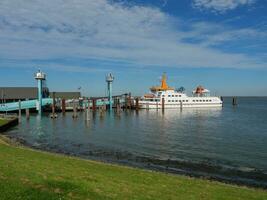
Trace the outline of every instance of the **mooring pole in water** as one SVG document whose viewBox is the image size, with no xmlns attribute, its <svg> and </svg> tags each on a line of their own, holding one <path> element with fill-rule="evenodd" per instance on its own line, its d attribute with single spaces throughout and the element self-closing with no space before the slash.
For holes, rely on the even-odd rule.
<svg viewBox="0 0 267 200">
<path fill-rule="evenodd" d="M 29 120 L 30 118 L 30 111 L 28 107 L 25 111 L 26 113 L 26 119 Z"/>
<path fill-rule="evenodd" d="M 88 106 L 86 110 L 86 121 L 89 121 L 90 119 L 90 101 L 88 98 Z M 86 105 L 85 103 L 85 107 L 86 109 Z"/>
<path fill-rule="evenodd" d="M 235 97 L 233 97 L 232 104 L 234 106 L 238 105 L 237 104 L 237 98 Z"/>
<path fill-rule="evenodd" d="M 18 116 L 19 114 L 18 119 L 19 123 L 21 123 L 21 101 L 20 99 L 18 103 L 19 105 L 19 113 Z"/>
<path fill-rule="evenodd" d="M 165 108 L 165 100 L 166 99 L 162 98 L 162 108 L 163 112 Z"/>
<path fill-rule="evenodd" d="M 30 118 L 30 111 L 28 107 L 25 111 L 26 113 L 26 119 L 29 120 Z M 26 100 L 28 100 L 27 98 Z"/>
<path fill-rule="evenodd" d="M 129 94 L 125 94 L 124 99 L 124 109 L 126 110 L 127 109 L 128 95 Z"/>
<path fill-rule="evenodd" d="M 90 101 L 88 98 L 88 106 L 86 110 L 86 120 L 89 121 L 90 119 Z"/>
<path fill-rule="evenodd" d="M 129 93 L 128 98 L 128 108 L 131 109 L 132 107 L 131 94 L 132 93 Z"/>
<path fill-rule="evenodd" d="M 76 103 L 77 102 L 73 101 L 73 116 L 71 117 L 75 118 L 79 117 L 77 115 L 77 110 Z"/>
<path fill-rule="evenodd" d="M 51 118 L 55 118 L 56 117 L 55 112 L 55 92 L 53 92 L 52 96 L 53 100 L 52 109 L 52 114 Z"/>
<path fill-rule="evenodd" d="M 96 99 L 93 99 L 92 102 L 92 109 L 94 113 L 96 110 Z"/>
<path fill-rule="evenodd" d="M 61 102 L 61 107 L 63 115 L 65 115 L 66 109 L 66 103 L 65 99 L 62 99 Z"/>
<path fill-rule="evenodd" d="M 135 103 L 137 104 L 135 106 L 136 110 L 139 110 L 139 98 L 137 96 L 136 101 Z"/>
<path fill-rule="evenodd" d="M 121 99 L 117 98 L 117 111 L 120 112 L 121 110 L 120 100 Z"/>
</svg>

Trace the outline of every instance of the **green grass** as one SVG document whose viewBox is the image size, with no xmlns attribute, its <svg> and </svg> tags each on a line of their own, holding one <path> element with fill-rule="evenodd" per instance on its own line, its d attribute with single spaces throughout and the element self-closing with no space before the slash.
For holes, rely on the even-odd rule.
<svg viewBox="0 0 267 200">
<path fill-rule="evenodd" d="M 0 119 L 0 126 L 4 125 L 9 122 L 9 120 L 1 118 Z"/>
<path fill-rule="evenodd" d="M 116 200 L 125 199 L 138 199 L 136 200 L 149 199 L 153 200 L 162 199 L 170 200 L 172 199 L 191 200 L 196 199 L 211 200 L 218 200 L 227 199 L 240 200 L 248 199 L 252 200 L 257 199 L 267 200 L 267 191 L 256 189 L 225 184 L 206 180 L 191 178 L 184 176 L 178 176 L 127 167 L 120 166 L 91 161 L 43 152 L 37 151 L 22 147 L 17 147 L 8 144 L 0 139 L 0 200 L 27 199 L 31 200 L 36 199 L 40 200 L 63 199 L 90 199 L 94 200 L 101 199 L 112 199 Z"/>
</svg>

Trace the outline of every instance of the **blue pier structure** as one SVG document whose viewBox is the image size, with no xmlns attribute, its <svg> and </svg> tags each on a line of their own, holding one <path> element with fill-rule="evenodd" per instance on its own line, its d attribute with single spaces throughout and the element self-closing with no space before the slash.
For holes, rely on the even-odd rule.
<svg viewBox="0 0 267 200">
<path fill-rule="evenodd" d="M 108 88 L 108 93 L 109 107 L 109 111 L 112 111 L 112 106 L 113 108 L 112 101 L 112 83 L 114 80 L 114 76 L 110 73 L 106 76 L 106 80 Z"/>
<path fill-rule="evenodd" d="M 43 81 L 47 80 L 46 79 L 46 74 L 42 72 L 39 70 L 35 75 L 35 79 L 37 80 L 38 84 L 38 114 L 41 115 L 42 113 L 42 89 Z"/>
</svg>

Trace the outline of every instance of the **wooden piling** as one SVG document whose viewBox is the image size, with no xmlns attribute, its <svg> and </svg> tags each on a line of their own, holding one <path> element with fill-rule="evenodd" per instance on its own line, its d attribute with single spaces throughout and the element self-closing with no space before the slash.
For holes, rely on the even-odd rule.
<svg viewBox="0 0 267 200">
<path fill-rule="evenodd" d="M 86 118 L 85 116 L 86 121 L 89 121 L 90 119 L 90 101 L 88 98 L 88 105 L 86 111 Z M 85 107 L 86 109 L 86 104 Z"/>
<path fill-rule="evenodd" d="M 237 104 L 237 98 L 235 97 L 233 97 L 232 104 L 234 106 L 238 105 Z"/>
<path fill-rule="evenodd" d="M 30 118 L 30 111 L 28 107 L 25 111 L 26 113 L 26 119 L 29 120 Z M 27 98 L 26 100 L 28 100 Z"/>
<path fill-rule="evenodd" d="M 28 107 L 25 111 L 26 113 L 26 119 L 29 120 L 30 118 L 30 112 Z"/>
<path fill-rule="evenodd" d="M 90 113 L 90 100 L 88 98 L 88 105 L 87 109 Z"/>
<path fill-rule="evenodd" d="M 62 110 L 63 115 L 65 115 L 66 109 L 66 103 L 65 99 L 62 99 L 61 103 L 62 105 L 61 104 Z"/>
<path fill-rule="evenodd" d="M 121 106 L 120 105 L 120 99 L 118 98 L 115 99 L 116 105 L 116 112 L 119 113 L 120 113 Z"/>
<path fill-rule="evenodd" d="M 18 119 L 19 123 L 21 123 L 21 101 L 20 99 L 18 103 L 19 105 L 19 113 L 18 116 L 19 114 Z"/>
<path fill-rule="evenodd" d="M 128 98 L 128 109 L 131 109 L 132 107 L 131 94 L 132 93 L 129 93 Z"/>
<path fill-rule="evenodd" d="M 77 118 L 78 117 L 77 112 L 77 107 L 75 102 L 73 100 L 73 113 L 72 117 L 75 118 Z"/>
<path fill-rule="evenodd" d="M 135 104 L 136 102 L 135 109 L 138 110 L 139 110 L 139 98 L 137 96 L 136 100 Z"/>
<path fill-rule="evenodd" d="M 96 99 L 93 99 L 92 102 L 92 109 L 95 113 L 96 109 Z"/>
<path fill-rule="evenodd" d="M 53 100 L 52 109 L 52 114 L 51 118 L 56 118 L 55 111 L 55 92 L 53 92 L 52 96 Z"/>
<path fill-rule="evenodd" d="M 127 94 L 125 94 L 124 103 L 124 104 L 123 108 L 126 109 L 127 105 Z"/>
</svg>

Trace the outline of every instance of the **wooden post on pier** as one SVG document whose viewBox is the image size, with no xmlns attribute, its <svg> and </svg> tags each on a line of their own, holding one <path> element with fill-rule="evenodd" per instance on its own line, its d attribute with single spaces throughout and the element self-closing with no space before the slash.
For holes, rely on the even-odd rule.
<svg viewBox="0 0 267 200">
<path fill-rule="evenodd" d="M 90 99 L 88 99 L 88 105 L 87 109 L 90 113 Z"/>
<path fill-rule="evenodd" d="M 135 106 L 135 109 L 138 110 L 139 110 L 139 98 L 137 96 L 136 100 L 135 104 L 136 102 Z"/>
<path fill-rule="evenodd" d="M 54 118 L 52 119 L 56 118 L 55 111 L 55 103 L 56 105 L 55 100 L 55 92 L 53 92 L 52 96 L 53 100 L 52 109 L 52 113 L 51 118 Z"/>
<path fill-rule="evenodd" d="M 21 123 L 21 101 L 20 99 L 18 103 L 19 105 L 19 113 L 18 116 L 19 114 L 18 119 L 19 123 Z"/>
<path fill-rule="evenodd" d="M 88 106 L 86 110 L 86 120 L 89 121 L 90 119 L 90 101 L 88 98 Z"/>
<path fill-rule="evenodd" d="M 26 119 L 29 120 L 30 118 L 30 111 L 28 107 L 25 111 L 26 113 Z"/>
<path fill-rule="evenodd" d="M 235 97 L 233 97 L 232 104 L 234 106 L 238 105 L 237 104 L 237 98 Z"/>
<path fill-rule="evenodd" d="M 131 93 L 129 93 L 128 100 L 128 108 L 131 109 L 132 109 L 132 104 Z"/>
<path fill-rule="evenodd" d="M 66 103 L 65 99 L 62 99 L 61 102 L 62 106 L 61 104 L 62 110 L 63 115 L 65 115 L 66 109 Z"/>
<path fill-rule="evenodd" d="M 121 107 L 120 104 L 120 99 L 118 97 L 116 101 L 116 106 L 117 112 L 120 112 Z"/>
<path fill-rule="evenodd" d="M 127 109 L 128 98 L 128 94 L 125 94 L 125 100 L 124 105 L 124 109 Z"/>
<path fill-rule="evenodd" d="M 164 111 L 165 107 L 165 100 L 166 99 L 162 98 L 162 111 Z"/>
<path fill-rule="evenodd" d="M 96 99 L 93 99 L 92 102 L 92 109 L 94 113 L 96 110 Z"/>
<path fill-rule="evenodd" d="M 76 103 L 77 102 L 73 101 L 73 113 L 72 117 L 75 118 L 77 118 L 78 117 L 77 112 L 77 108 Z"/>
<path fill-rule="evenodd" d="M 25 111 L 26 113 L 26 119 L 29 120 L 30 118 L 30 111 L 28 107 Z M 27 98 L 26 100 L 28 100 Z"/>
</svg>

